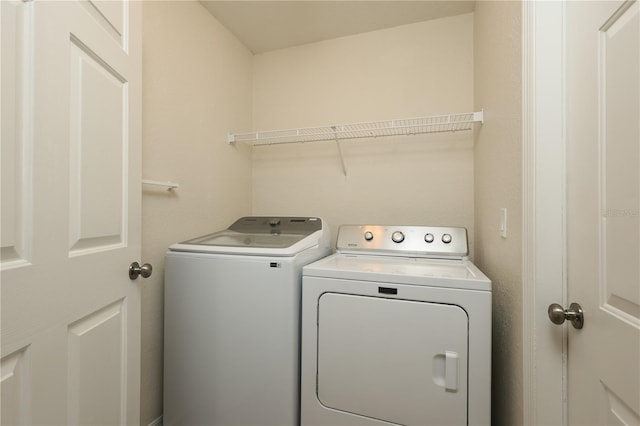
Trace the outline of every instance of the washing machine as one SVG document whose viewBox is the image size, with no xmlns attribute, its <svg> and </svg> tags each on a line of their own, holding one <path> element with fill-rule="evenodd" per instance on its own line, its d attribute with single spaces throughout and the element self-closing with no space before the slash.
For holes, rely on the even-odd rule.
<svg viewBox="0 0 640 426">
<path fill-rule="evenodd" d="M 321 217 L 242 217 L 225 230 L 170 246 L 165 256 L 164 358 L 164 425 L 294 425 L 299 423 L 300 337 L 301 270 L 303 266 L 331 253 L 329 232 Z"/>
<path fill-rule="evenodd" d="M 303 267 L 301 366 L 301 419 L 303 425 L 490 425 L 491 383 L 491 282 L 468 258 L 468 242 L 466 229 L 456 227 L 391 226 L 346 225 L 339 228 L 335 254 Z"/>
</svg>

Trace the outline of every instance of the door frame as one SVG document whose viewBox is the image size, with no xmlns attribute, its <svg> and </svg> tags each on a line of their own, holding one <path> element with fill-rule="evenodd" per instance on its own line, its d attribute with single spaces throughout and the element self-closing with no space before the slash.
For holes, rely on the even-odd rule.
<svg viewBox="0 0 640 426">
<path fill-rule="evenodd" d="M 547 317 L 547 306 L 553 302 L 567 305 L 566 255 L 566 161 L 565 40 L 565 0 L 553 1 L 522 1 L 522 82 L 523 204 L 522 291 L 523 339 L 523 424 L 567 425 L 567 328 L 553 326 Z"/>
</svg>

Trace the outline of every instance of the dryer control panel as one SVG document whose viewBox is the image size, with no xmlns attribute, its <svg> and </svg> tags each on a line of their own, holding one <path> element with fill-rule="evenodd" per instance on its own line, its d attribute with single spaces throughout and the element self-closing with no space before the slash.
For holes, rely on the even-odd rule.
<svg viewBox="0 0 640 426">
<path fill-rule="evenodd" d="M 468 256 L 468 241 L 466 228 L 460 227 L 402 226 L 374 225 L 344 225 L 339 228 L 336 246 L 338 252 L 345 253 L 361 253 L 413 257 L 438 258 L 464 258 Z"/>
</svg>

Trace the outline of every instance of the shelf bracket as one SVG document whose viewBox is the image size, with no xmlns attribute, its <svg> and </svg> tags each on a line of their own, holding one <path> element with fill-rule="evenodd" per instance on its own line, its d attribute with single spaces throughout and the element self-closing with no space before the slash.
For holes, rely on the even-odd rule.
<svg viewBox="0 0 640 426">
<path fill-rule="evenodd" d="M 145 185 L 157 186 L 165 188 L 167 191 L 171 191 L 175 189 L 179 188 L 179 184 L 168 181 L 169 182 L 163 182 L 152 180 L 144 179 L 143 178 L 141 182 L 144 186 Z"/>
<path fill-rule="evenodd" d="M 334 132 L 334 138 L 336 142 L 337 148 L 341 162 L 343 173 L 346 178 L 347 174 L 347 173 L 341 148 L 340 142 L 338 137 L 337 134 L 337 130 L 336 126 L 331 126 Z"/>
<path fill-rule="evenodd" d="M 481 111 L 473 113 L 473 122 L 479 122 L 482 124 L 484 124 L 484 111 L 482 108 Z"/>
</svg>

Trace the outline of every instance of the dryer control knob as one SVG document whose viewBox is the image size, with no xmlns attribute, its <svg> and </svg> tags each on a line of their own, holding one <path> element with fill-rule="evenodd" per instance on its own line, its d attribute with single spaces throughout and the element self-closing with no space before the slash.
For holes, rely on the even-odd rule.
<svg viewBox="0 0 640 426">
<path fill-rule="evenodd" d="M 425 242 L 430 243 L 432 243 L 434 240 L 434 235 L 430 233 L 427 233 L 424 238 Z"/>
<path fill-rule="evenodd" d="M 452 239 L 451 235 L 449 234 L 443 234 L 442 238 L 442 242 L 446 244 L 447 244 L 451 243 Z"/>
<path fill-rule="evenodd" d="M 404 242 L 405 237 L 403 233 L 399 231 L 394 231 L 391 237 L 392 241 L 396 243 L 401 243 L 403 240 Z"/>
<path fill-rule="evenodd" d="M 366 241 L 370 241 L 373 240 L 374 236 L 372 232 L 371 231 L 367 231 L 366 233 L 365 231 L 364 237 Z"/>
</svg>

